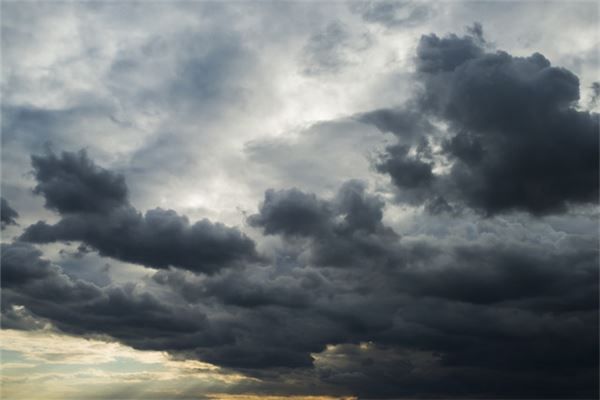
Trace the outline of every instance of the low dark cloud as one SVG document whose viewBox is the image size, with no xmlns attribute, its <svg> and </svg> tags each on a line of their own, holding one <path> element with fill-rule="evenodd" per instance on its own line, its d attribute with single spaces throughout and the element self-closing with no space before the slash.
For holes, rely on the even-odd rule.
<svg viewBox="0 0 600 400">
<path fill-rule="evenodd" d="M 0 211 L 1 229 L 5 229 L 6 226 L 11 225 L 17 225 L 16 219 L 19 215 L 17 211 L 16 211 L 11 207 L 6 199 L 3 196 L 0 200 Z"/>
<path fill-rule="evenodd" d="M 129 204 L 126 185 L 122 176 L 96 166 L 84 152 L 78 153 L 63 153 L 60 158 L 51 153 L 44 156 L 33 156 L 32 161 L 38 183 L 34 191 L 46 197 L 46 207 L 60 212 L 62 219 L 52 226 L 41 220 L 27 228 L 20 239 L 34 243 L 80 241 L 97 251 L 102 255 L 129 262 L 156 268 L 178 267 L 197 272 L 212 273 L 222 268 L 240 262 L 253 262 L 259 260 L 253 241 L 236 229 L 228 227 L 220 223 L 213 223 L 205 219 L 192 224 L 187 217 L 178 215 L 175 211 L 156 208 L 143 214 Z"/>
<path fill-rule="evenodd" d="M 391 177 L 394 184 L 400 187 L 411 189 L 426 187 L 430 186 L 434 178 L 431 164 L 416 157 L 412 157 L 408 155 L 409 149 L 407 146 L 397 145 L 399 146 L 392 146 L 387 148 L 387 157 L 377 165 L 377 171 L 384 173 L 388 173 Z"/>
<path fill-rule="evenodd" d="M 10 312 L 11 305 L 23 305 L 30 312 L 70 333 L 104 333 L 137 348 L 169 351 L 176 356 L 197 358 L 262 379 L 262 384 L 251 387 L 254 393 L 306 393 L 305 388 L 283 383 L 299 378 L 319 393 L 352 394 L 372 398 L 415 396 L 444 396 L 565 397 L 588 398 L 597 395 L 598 250 L 585 241 L 575 241 L 567 248 L 537 242 L 507 243 L 502 247 L 493 242 L 454 242 L 450 239 L 402 238 L 383 223 L 383 200 L 369 193 L 361 182 L 349 181 L 328 199 L 294 189 L 268 192 L 257 214 L 249 217 L 250 223 L 280 238 L 286 245 L 271 253 L 271 261 L 264 266 L 222 270 L 215 275 L 197 275 L 179 268 L 157 271 L 152 280 L 159 288 L 160 298 L 135 285 L 99 287 L 66 276 L 59 267 L 43 260 L 39 251 L 24 242 L 5 245 L 1 255 L 9 278 L 3 277 L 3 304 L 16 327 L 25 324 Z"/>
<path fill-rule="evenodd" d="M 30 244 L 17 242 L 9 244 L 2 244 L 2 302 L 3 318 L 3 327 L 22 329 L 23 325 L 14 311 L 14 306 L 23 307 L 35 317 L 44 319 L 63 331 L 78 334 L 108 334 L 137 348 L 160 347 L 157 343 L 175 336 L 200 332 L 206 323 L 206 318 L 200 312 L 164 303 L 149 293 L 139 289 L 133 284 L 118 286 L 113 285 L 103 288 L 79 279 L 74 279 L 64 273 L 61 267 L 43 258 L 41 252 Z"/>
<path fill-rule="evenodd" d="M 1 279 L 3 287 L 9 288 L 30 281 L 38 279 L 42 279 L 51 275 L 54 270 L 52 269 L 49 261 L 40 258 L 42 253 L 34 247 L 25 243 L 17 243 L 13 245 L 2 245 L 2 260 Z"/>
<path fill-rule="evenodd" d="M 297 189 L 289 189 L 291 190 L 280 191 L 268 190 L 265 194 L 265 199 L 261 206 L 259 214 L 252 215 L 248 219 L 249 225 L 263 227 L 265 234 L 276 234 L 280 233 L 290 235 L 306 236 L 324 229 L 331 214 L 328 203 L 318 199 L 315 194 L 307 194 Z"/>
<path fill-rule="evenodd" d="M 459 37 L 454 34 L 441 38 L 434 34 L 422 36 L 417 49 L 417 57 L 416 61 L 418 70 L 425 73 L 436 73 L 444 71 L 449 72 L 453 71 L 458 67 L 469 60 L 476 59 L 484 54 L 484 50 L 476 39 L 472 36 Z"/>
<path fill-rule="evenodd" d="M 440 196 L 451 203 L 463 204 L 489 215 L 517 210 L 539 215 L 563 212 L 571 205 L 596 203 L 598 199 L 598 134 L 599 127 L 597 114 L 575 109 L 579 96 L 579 79 L 565 68 L 553 67 L 544 56 L 538 53 L 525 57 L 516 57 L 502 51 L 488 52 L 483 39 L 481 26 L 476 24 L 469 35 L 461 37 L 451 35 L 441 38 L 434 34 L 422 36 L 417 49 L 417 77 L 424 88 L 408 106 L 410 111 L 379 110 L 366 115 L 363 120 L 398 135 L 403 146 L 407 137 L 437 139 L 438 151 L 450 164 L 450 172 L 432 174 L 433 166 L 422 160 L 419 154 L 408 156 L 405 147 L 391 146 L 378 167 L 380 172 L 390 173 L 393 182 L 401 191 L 413 189 L 416 184 L 429 184 L 426 196 L 432 199 Z M 423 119 L 444 122 L 448 133 L 428 130 Z M 413 138 L 413 147 L 423 142 Z"/>
<path fill-rule="evenodd" d="M 59 158 L 53 152 L 42 156 L 32 156 L 32 163 L 34 170 L 34 176 L 38 183 L 33 192 L 42 195 L 46 201 L 46 207 L 60 213 L 107 213 L 127 204 L 127 189 L 123 176 L 101 168 L 94 164 L 87 156 L 85 150 L 77 153 L 63 152 Z"/>
<path fill-rule="evenodd" d="M 318 199 L 314 194 L 308 194 L 295 189 L 276 192 L 267 190 L 258 214 L 251 215 L 248 219 L 250 225 L 262 228 L 265 234 L 270 235 L 278 234 L 288 237 L 299 237 L 308 239 L 313 245 L 310 251 L 311 261 L 319 265 L 330 266 L 349 267 L 355 264 L 384 261 L 377 258 L 382 256 L 390 262 L 397 258 L 394 248 L 398 238 L 397 233 L 382 224 L 384 202 L 378 197 L 368 194 L 364 184 L 359 181 L 347 181 L 340 189 L 334 198 L 327 200 Z"/>
<path fill-rule="evenodd" d="M 598 256 L 596 249 L 579 249 L 575 251 L 541 253 L 533 250 L 529 247 L 513 245 L 509 248 L 498 246 L 494 248 L 473 245 L 469 246 L 459 246 L 439 253 L 428 259 L 428 269 L 412 269 L 402 272 L 401 277 L 398 281 L 404 291 L 417 295 L 422 295 L 477 304 L 493 304 L 498 303 L 519 305 L 522 301 L 526 307 L 538 310 L 571 311 L 595 310 L 597 306 L 598 288 L 598 270 L 597 266 Z M 452 257 L 450 262 L 440 260 L 449 255 Z M 579 287 L 577 292 L 568 291 L 570 287 Z M 431 249 L 430 253 L 434 254 L 437 249 Z M 436 265 L 441 267 L 432 272 Z"/>
</svg>

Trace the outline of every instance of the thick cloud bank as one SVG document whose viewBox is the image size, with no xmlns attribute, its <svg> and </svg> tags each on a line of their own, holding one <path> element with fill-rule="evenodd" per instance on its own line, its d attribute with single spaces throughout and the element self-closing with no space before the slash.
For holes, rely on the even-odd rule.
<svg viewBox="0 0 600 400">
<path fill-rule="evenodd" d="M 22 239 L 43 243 L 58 240 L 76 240 L 113 257 L 163 269 L 153 274 L 150 284 L 113 284 L 103 287 L 71 277 L 30 244 L 21 241 L 2 245 L 2 301 L 4 326 L 32 330 L 45 320 L 67 333 L 108 335 L 136 348 L 168 351 L 179 357 L 191 357 L 236 370 L 262 380 L 250 390 L 267 393 L 308 393 L 305 384 L 321 393 L 375 397 L 422 396 L 589 397 L 597 394 L 598 310 L 598 252 L 585 236 L 570 235 L 555 243 L 543 243 L 523 230 L 509 241 L 496 224 L 487 225 L 487 234 L 467 241 L 456 237 L 402 237 L 383 221 L 385 202 L 359 181 L 348 181 L 329 199 L 296 189 L 267 191 L 257 213 L 248 216 L 248 222 L 268 236 L 278 238 L 280 244 L 262 256 L 265 265 L 248 262 L 259 256 L 253 251 L 230 253 L 235 243 L 248 241 L 239 231 L 206 222 L 190 225 L 172 211 L 152 211 L 141 217 L 123 197 L 113 210 L 106 210 L 118 191 L 99 184 L 95 208 L 79 207 L 74 199 L 47 197 L 47 204 L 62 211 L 62 220 L 53 226 L 41 222 L 27 228 Z M 76 191 L 75 199 L 88 195 L 87 180 L 110 182 L 122 187 L 119 175 L 95 166 L 84 153 L 34 158 L 37 177 L 39 165 L 59 165 L 56 175 L 47 174 L 35 190 L 44 194 L 67 180 Z M 234 243 L 203 250 L 207 235 L 216 243 Z M 187 240 L 201 245 L 181 248 Z M 177 247 L 178 253 L 164 250 L 166 245 Z M 217 258 L 221 249 L 232 258 Z M 119 242 L 107 240 L 119 231 Z M 173 222 L 166 228 L 161 217 Z"/>
<path fill-rule="evenodd" d="M 363 120 L 399 136 L 402 143 L 389 148 L 377 168 L 381 172 L 389 174 L 394 184 L 402 191 L 413 193 L 404 200 L 435 202 L 439 197 L 458 206 L 465 205 L 488 215 L 517 210 L 539 215 L 561 212 L 571 205 L 598 203 L 599 123 L 597 114 L 576 109 L 576 103 L 579 99 L 579 79 L 570 71 L 553 65 L 541 54 L 535 53 L 527 57 L 515 57 L 503 51 L 489 52 L 482 36 L 481 26 L 476 25 L 471 35 L 460 37 L 452 35 L 441 38 L 434 34 L 422 36 L 416 52 L 417 78 L 422 88 L 407 110 L 380 110 L 365 114 Z M 447 172 L 434 172 L 435 163 L 432 154 L 445 159 Z M 443 133 L 429 123 L 434 121 L 447 127 Z M 411 153 L 409 143 L 417 150 Z"/>
</svg>

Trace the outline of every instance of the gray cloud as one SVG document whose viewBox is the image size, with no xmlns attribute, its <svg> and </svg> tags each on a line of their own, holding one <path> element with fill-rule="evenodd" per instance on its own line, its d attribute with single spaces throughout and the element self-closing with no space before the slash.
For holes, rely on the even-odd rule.
<svg viewBox="0 0 600 400">
<path fill-rule="evenodd" d="M 457 244 L 447 239 L 435 241 L 411 238 L 404 239 L 383 222 L 384 202 L 358 181 L 348 181 L 331 197 L 326 199 L 295 189 L 267 192 L 258 213 L 248 217 L 249 224 L 288 244 L 270 255 L 271 259 L 264 267 L 248 266 L 233 270 L 221 268 L 233 261 L 212 258 L 201 250 L 186 254 L 170 237 L 184 238 L 188 229 L 195 239 L 215 235 L 215 225 L 205 222 L 190 226 L 172 211 L 153 210 L 142 216 L 126 203 L 109 212 L 102 207 L 89 211 L 51 203 L 63 211 L 62 220 L 52 226 L 39 223 L 28 228 L 22 238 L 34 241 L 79 240 L 107 255 L 165 269 L 154 274 L 152 282 L 170 292 L 161 300 L 149 293 L 140 294 L 130 285 L 100 287 L 65 275 L 62 269 L 41 258 L 41 253 L 30 245 L 18 242 L 3 248 L 3 282 L 8 324 L 26 326 L 9 310 L 12 304 L 26 305 L 27 310 L 68 332 L 108 334 L 137 348 L 166 350 L 184 357 L 193 357 L 262 378 L 275 373 L 263 390 L 296 369 L 305 370 L 309 378 L 333 393 L 343 394 L 350 387 L 352 393 L 376 397 L 444 393 L 484 396 L 487 382 L 502 387 L 518 388 L 493 392 L 509 396 L 546 385 L 538 394 L 563 393 L 573 386 L 551 378 L 574 369 L 586 396 L 593 392 L 595 358 L 588 356 L 596 351 L 598 254 L 583 242 L 572 250 L 550 249 L 540 244 L 507 245 L 501 249 L 494 243 Z M 373 364 L 355 354 L 345 355 L 349 364 L 325 367 L 317 361 L 328 354 L 328 345 L 365 342 L 399 353 L 425 351 L 435 373 L 422 375 L 405 355 L 387 363 Z M 84 153 L 66 155 L 68 175 L 61 168 L 53 185 L 60 185 L 60 178 L 87 176 L 70 170 L 77 167 L 120 186 L 115 174 L 95 166 Z M 344 368 L 361 362 L 361 378 L 350 385 L 344 378 Z M 224 250 L 210 246 L 231 258 L 235 253 L 227 234 L 231 228 L 223 228 Z M 114 225 L 128 227 L 119 231 L 119 244 L 107 241 L 107 228 Z M 469 391 L 453 391 L 449 383 L 458 376 L 466 384 L 473 382 Z M 406 370 L 393 380 L 371 365 Z M 195 272 L 219 272 L 213 275 L 197 275 L 167 266 L 180 266 Z M 53 165 L 59 158 L 49 154 L 39 166 Z M 562 343 L 561 349 L 549 354 L 542 349 Z M 536 384 L 521 382 L 525 375 Z M 542 364 L 547 373 L 536 375 Z M 196 257 L 194 265 L 183 257 Z M 179 249 L 173 254 L 164 245 Z M 188 321 L 191 314 L 200 320 Z M 99 194 L 108 192 L 99 187 Z"/>
<path fill-rule="evenodd" d="M 259 261 L 253 241 L 236 229 L 218 223 L 214 224 L 205 219 L 193 224 L 184 216 L 180 216 L 174 210 L 154 209 L 142 214 L 128 203 L 126 185 L 122 176 L 98 167 L 83 152 L 77 154 L 63 153 L 60 159 L 53 154 L 31 157 L 38 183 L 35 191 L 45 197 L 47 207 L 58 211 L 62 217 L 58 223 L 50 225 L 42 221 L 28 227 L 20 239 L 35 243 L 48 243 L 60 241 L 80 241 L 95 249 L 102 255 L 155 268 L 179 267 L 198 272 L 213 273 L 221 268 L 243 261 L 250 262 Z"/>
<path fill-rule="evenodd" d="M 434 12 L 431 6 L 420 2 L 400 1 L 381 1 L 353 2 L 350 6 L 351 10 L 359 14 L 366 22 L 379 24 L 389 28 L 402 28 L 413 27 L 424 22 L 431 17 Z"/>
<path fill-rule="evenodd" d="M 295 186 L 321 194 L 334 192 L 338 187 L 340 182 L 353 179 L 370 180 L 375 175 L 370 167 L 370 160 L 383 146 L 381 133 L 375 128 L 361 122 L 359 118 L 353 117 L 315 123 L 304 129 L 300 130 L 297 134 L 251 141 L 245 144 L 244 151 L 251 163 L 253 173 L 249 178 L 260 188 L 259 197 L 268 187 L 283 188 Z M 329 171 L 325 175 L 322 171 Z"/>
<path fill-rule="evenodd" d="M 561 249 L 536 242 L 506 243 L 504 247 L 482 240 L 459 244 L 452 239 L 401 238 L 382 222 L 382 202 L 357 182 L 347 182 L 328 200 L 296 190 L 270 192 L 250 222 L 289 243 L 264 267 L 249 267 L 208 276 L 171 269 L 156 272 L 152 281 L 171 292 L 166 301 L 122 287 L 99 288 L 61 275 L 60 270 L 43 260 L 30 245 L 15 243 L 1 253 L 10 273 L 21 274 L 18 279 L 7 279 L 4 305 L 23 304 L 36 315 L 48 319 L 65 331 L 105 333 L 138 348 L 167 350 L 182 357 L 194 357 L 262 378 L 263 383 L 253 390 L 266 393 L 282 389 L 279 383 L 297 376 L 328 393 L 387 398 L 404 396 L 452 394 L 469 397 L 486 396 L 492 384 L 495 395 L 509 396 L 577 393 L 576 397 L 589 397 L 596 393 L 597 312 L 598 252 L 584 241 Z M 66 313 L 67 299 L 90 297 L 88 301 Z M 320 223 L 298 224 L 304 219 L 311 220 L 313 214 L 319 215 Z M 352 348 L 352 344 L 370 343 L 365 351 Z M 302 393 L 302 389 L 289 385 L 286 393 Z M 35 286 L 58 279 L 61 285 Z M 205 319 L 187 320 L 198 313 L 206 315 Z M 572 373 L 573 381 L 558 378 Z M 343 345 L 335 350 L 326 346 L 333 344 Z M 347 379 L 350 370 L 357 378 Z M 20 297 L 11 297 L 17 288 Z M 337 363 L 326 361 L 330 355 Z"/>
<path fill-rule="evenodd" d="M 322 31 L 311 36 L 303 49 L 303 56 L 305 67 L 303 71 L 306 75 L 314 75 L 336 73 L 340 71 L 345 67 L 356 62 L 356 57 L 353 57 L 353 53 L 364 51 L 371 46 L 371 39 L 367 32 L 357 35 L 348 31 L 339 21 L 335 23 L 331 23 Z"/>
<path fill-rule="evenodd" d="M 594 82 L 591 87 L 592 91 L 592 94 L 590 100 L 590 105 L 592 109 L 598 105 L 598 101 L 600 98 L 600 82 Z"/>
<path fill-rule="evenodd" d="M 64 273 L 62 268 L 42 258 L 42 253 L 30 244 L 18 243 L 2 244 L 2 299 L 3 317 L 6 310 L 11 317 L 10 309 L 14 306 L 23 306 L 35 316 L 50 321 L 58 328 L 66 332 L 80 334 L 108 334 L 138 348 L 152 347 L 152 341 L 168 340 L 170 335 L 198 332 L 207 323 L 205 318 L 200 312 L 165 304 L 151 294 L 137 291 L 135 285 L 113 286 L 102 288 L 86 281 L 73 279 Z M 2 321 L 5 328 L 22 328 L 18 320 L 9 319 Z"/>
<path fill-rule="evenodd" d="M 413 136 L 411 116 L 419 112 L 448 123 L 449 137 L 439 140 L 444 155 L 452 162 L 449 174 L 433 174 L 431 165 L 416 156 L 407 157 L 407 147 L 394 146 L 389 148 L 378 170 L 390 174 L 394 183 L 402 190 L 410 190 L 419 183 L 429 185 L 427 196 L 434 198 L 441 196 L 452 202 L 463 203 L 488 215 L 517 210 L 525 211 L 538 215 L 565 211 L 569 205 L 596 203 L 598 198 L 598 115 L 584 111 L 577 111 L 574 106 L 579 97 L 579 79 L 564 68 L 553 67 L 545 57 L 538 53 L 525 57 L 514 57 L 505 52 L 487 53 L 482 46 L 480 36 L 448 36 L 440 39 L 436 34 L 421 37 L 417 51 L 417 66 L 424 89 L 411 107 L 415 107 L 406 118 L 400 118 L 393 128 L 372 118 L 362 118 L 402 137 L 404 131 Z M 423 137 L 441 137 L 423 130 Z"/>
<path fill-rule="evenodd" d="M 1 226 L 3 230 L 8 225 L 15 225 L 17 224 L 15 219 L 19 216 L 18 212 L 13 209 L 9 204 L 7 200 L 3 196 L 0 200 L 0 212 Z"/>
<path fill-rule="evenodd" d="M 46 201 L 46 207 L 60 213 L 107 213 L 126 204 L 128 195 L 124 177 L 98 167 L 89 159 L 84 151 L 77 153 L 63 152 L 59 158 L 54 153 L 49 153 L 43 156 L 32 156 L 32 161 L 35 177 L 38 183 L 33 192 L 42 195 Z"/>
<path fill-rule="evenodd" d="M 342 186 L 335 197 L 328 201 L 318 200 L 314 194 L 307 194 L 295 189 L 276 192 L 268 190 L 258 214 L 251 215 L 248 219 L 249 224 L 263 229 L 266 234 L 279 234 L 292 237 L 296 236 L 308 238 L 313 244 L 311 251 L 311 260 L 318 265 L 346 267 L 363 263 L 368 265 L 372 262 L 391 262 L 398 261 L 393 248 L 398 236 L 392 230 L 384 226 L 382 222 L 384 204 L 379 198 L 366 193 L 364 184 L 358 181 L 349 181 Z"/>
</svg>

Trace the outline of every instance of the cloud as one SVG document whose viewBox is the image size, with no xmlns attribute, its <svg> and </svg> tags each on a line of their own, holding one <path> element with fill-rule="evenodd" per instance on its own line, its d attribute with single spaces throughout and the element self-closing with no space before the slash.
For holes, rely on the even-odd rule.
<svg viewBox="0 0 600 400">
<path fill-rule="evenodd" d="M 22 314 L 8 312 L 15 306 L 23 307 L 34 316 L 48 321 L 64 332 L 75 334 L 105 334 L 121 340 L 137 348 L 147 348 L 153 341 L 170 340 L 171 335 L 199 332 L 206 323 L 206 318 L 200 311 L 180 306 L 166 304 L 150 293 L 141 291 L 133 284 L 101 288 L 91 283 L 78 279 L 73 279 L 64 273 L 60 267 L 43 258 L 41 252 L 29 244 L 16 242 L 2 245 L 2 293 L 3 327 L 24 329 L 18 319 Z M 17 318 L 13 321 L 4 317 L 8 315 Z M 153 344 L 154 348 L 163 350 L 159 344 Z"/>
<path fill-rule="evenodd" d="M 408 154 L 409 148 L 399 145 L 389 147 L 377 170 L 389 174 L 400 191 L 409 191 L 419 184 L 428 186 L 422 197 L 433 199 L 440 197 L 459 206 L 463 204 L 488 215 L 522 210 L 537 215 L 563 212 L 571 205 L 592 204 L 598 201 L 598 115 L 574 108 L 579 98 L 579 80 L 574 74 L 563 68 L 553 67 L 543 55 L 536 53 L 528 57 L 515 57 L 503 51 L 489 52 L 484 48 L 481 26 L 475 26 L 472 35 L 460 37 L 452 35 L 441 38 L 434 34 L 422 36 L 417 49 L 417 76 L 424 88 L 409 105 L 409 111 L 379 111 L 368 114 L 363 119 L 406 140 L 406 136 L 418 137 L 414 127 L 421 128 L 420 138 L 427 138 L 425 147 L 446 158 L 450 171 L 434 173 L 434 166 L 419 154 Z M 415 113 L 426 119 L 440 121 L 448 126 L 445 135 L 438 130 L 422 129 L 425 123 L 415 119 Z M 385 120 L 375 115 L 394 115 Z M 413 140 L 411 144 L 415 147 L 420 142 Z M 438 147 L 432 150 L 432 141 Z"/>
<path fill-rule="evenodd" d="M 426 133 L 432 132 L 437 128 L 426 118 L 415 110 L 407 109 L 381 109 L 359 114 L 357 118 L 362 122 L 373 125 L 383 132 L 391 132 L 399 138 L 415 139 Z"/>
<path fill-rule="evenodd" d="M 387 28 L 404 28 L 413 27 L 422 23 L 432 16 L 433 10 L 431 6 L 420 2 L 400 1 L 369 1 L 367 2 L 355 2 L 351 3 L 350 8 L 353 12 L 360 14 L 366 22 L 379 24 Z"/>
<path fill-rule="evenodd" d="M 220 269 L 238 262 L 254 262 L 259 260 L 253 241 L 236 229 L 218 223 L 214 224 L 205 219 L 191 225 L 187 217 L 178 215 L 175 211 L 157 208 L 142 214 L 128 203 L 126 182 L 122 176 L 98 167 L 82 152 L 76 154 L 64 152 L 60 158 L 51 153 L 41 156 L 32 156 L 37 182 L 35 192 L 45 197 L 46 207 L 58 211 L 62 218 L 54 226 L 41 221 L 27 228 L 20 239 L 35 243 L 49 243 L 61 241 L 80 241 L 96 250 L 102 255 L 155 268 L 179 267 L 197 272 L 213 273 Z"/>
<path fill-rule="evenodd" d="M 322 224 L 326 224 L 330 216 L 327 203 L 319 201 L 314 194 L 306 194 L 296 189 L 289 190 L 276 192 L 272 190 L 268 190 L 265 194 L 265 199 L 261 207 L 260 213 L 250 216 L 248 220 L 250 225 L 263 227 L 266 234 L 274 234 L 281 233 L 289 235 L 309 235 L 325 228 Z"/>
<path fill-rule="evenodd" d="M 352 179 L 370 180 L 375 174 L 370 170 L 369 159 L 382 148 L 382 135 L 376 128 L 365 124 L 356 118 L 341 118 L 331 121 L 317 122 L 297 131 L 287 132 L 280 136 L 250 141 L 245 144 L 244 151 L 249 160 L 256 169 L 252 169 L 251 181 L 258 181 L 255 186 L 261 189 L 258 193 L 261 198 L 266 188 L 284 188 L 295 186 L 321 194 L 334 192 L 341 182 Z M 325 175 L 322 171 L 329 171 Z"/>
<path fill-rule="evenodd" d="M 16 225 L 17 223 L 15 219 L 19 217 L 18 212 L 13 209 L 9 204 L 7 200 L 3 196 L 0 200 L 0 209 L 1 229 L 5 229 L 6 226 L 11 225 Z"/>
<path fill-rule="evenodd" d="M 459 244 L 448 240 L 401 239 L 392 235 L 380 221 L 381 204 L 364 192 L 364 186 L 350 181 L 333 199 L 327 200 L 296 190 L 268 192 L 258 214 L 249 217 L 250 223 L 263 229 L 271 235 L 280 235 L 292 245 L 300 240 L 308 255 L 306 269 L 288 273 L 281 264 L 265 275 L 249 271 L 219 281 L 214 291 L 212 280 L 192 283 L 184 276 L 161 272 L 154 279 L 189 293 L 205 292 L 194 301 L 219 300 L 233 307 L 249 310 L 253 321 L 239 320 L 248 329 L 244 335 L 252 348 L 264 346 L 254 334 L 269 331 L 254 324 L 267 315 L 277 318 L 284 332 L 293 332 L 292 326 L 319 322 L 319 333 L 303 329 L 303 337 L 287 336 L 296 346 L 286 346 L 286 350 L 301 349 L 300 343 L 326 344 L 371 341 L 378 346 L 391 346 L 387 351 L 398 351 L 403 346 L 432 352 L 429 362 L 435 367 L 430 375 L 407 366 L 407 375 L 390 379 L 378 369 L 371 373 L 369 364 L 361 365 L 360 374 L 367 374 L 368 378 L 344 380 L 342 371 L 333 370 L 319 377 L 322 382 L 334 382 L 366 397 L 454 393 L 458 395 L 485 395 L 487 388 L 482 382 L 507 389 L 494 392 L 509 396 L 519 393 L 568 393 L 573 389 L 567 381 L 548 377 L 562 375 L 561 368 L 579 368 L 577 387 L 593 388 L 594 359 L 585 355 L 597 352 L 596 334 L 597 252 L 593 248 L 553 249 L 535 243 L 499 246 L 496 242 Z M 364 247 L 360 231 L 387 238 L 386 245 Z M 247 349 L 219 354 L 223 362 L 255 353 Z M 543 348 L 557 341 L 566 340 L 564 334 L 571 338 L 564 348 L 545 355 Z M 472 383 L 470 391 L 451 388 L 453 379 Z M 254 368 L 281 365 L 274 360 L 261 358 L 264 363 L 241 365 Z M 271 346 L 280 344 L 278 332 L 262 338 Z M 411 360 L 399 356 L 394 371 Z M 381 358 L 373 358 L 373 366 L 381 365 Z M 539 365 L 545 365 L 545 374 L 538 374 Z M 509 371 L 516 364 L 521 365 L 520 371 Z M 474 346 L 478 350 L 467 351 L 465 346 Z"/>
<path fill-rule="evenodd" d="M 321 31 L 312 35 L 308 40 L 303 49 L 303 62 L 305 66 L 303 73 L 307 75 L 314 75 L 338 73 L 345 67 L 360 61 L 354 54 L 365 50 L 371 46 L 372 40 L 368 34 L 364 33 L 357 35 L 348 30 L 344 25 L 339 22 L 333 22 L 328 25 Z"/>
<path fill-rule="evenodd" d="M 467 244 L 454 238 L 401 237 L 383 223 L 383 202 L 359 182 L 353 181 L 343 184 L 335 195 L 326 199 L 294 189 L 268 192 L 257 214 L 249 217 L 250 223 L 280 238 L 286 245 L 270 252 L 273 260 L 261 268 L 226 269 L 215 275 L 198 275 L 178 269 L 156 271 L 152 281 L 170 293 L 159 298 L 134 285 L 102 288 L 68 278 L 29 244 L 15 243 L 2 250 L 3 265 L 21 277 L 5 281 L 2 306 L 20 305 L 65 331 L 80 334 L 106 334 L 139 349 L 166 350 L 179 357 L 196 359 L 237 370 L 262 381 L 238 387 L 262 393 L 305 393 L 301 387 L 311 381 L 320 392 L 341 395 L 352 393 L 367 397 L 385 397 L 450 393 L 463 396 L 484 396 L 492 384 L 500 395 L 570 393 L 577 387 L 583 397 L 595 394 L 595 356 L 597 349 L 597 252 L 584 241 L 560 248 L 533 241 L 516 246 L 501 237 L 490 241 L 491 232 Z M 578 378 L 570 382 L 560 378 L 569 371 Z M 363 350 L 352 345 L 372 342 Z M 468 391 L 452 385 L 458 379 Z M 283 384 L 295 379 L 304 385 Z M 341 345 L 335 352 L 329 345 Z"/>
<path fill-rule="evenodd" d="M 384 173 L 389 173 L 392 179 L 393 183 L 400 187 L 411 189 L 430 186 L 434 178 L 432 170 L 432 165 L 417 158 L 408 156 L 409 147 L 398 145 L 400 146 L 390 146 L 387 150 L 387 158 L 381 161 L 377 166 L 378 171 Z"/>
<path fill-rule="evenodd" d="M 38 183 L 34 189 L 34 193 L 43 195 L 46 201 L 46 207 L 60 213 L 107 213 L 114 209 L 127 204 L 127 188 L 123 176 L 96 166 L 88 157 L 84 150 L 77 153 L 62 152 L 60 159 L 54 153 L 49 153 L 43 156 L 32 156 L 32 162 L 35 178 Z"/>
<path fill-rule="evenodd" d="M 384 204 L 382 200 L 367 193 L 364 183 L 357 181 L 349 181 L 342 185 L 335 197 L 329 201 L 320 200 L 313 194 L 304 193 L 296 189 L 285 190 L 277 192 L 271 190 L 266 192 L 258 214 L 251 215 L 248 219 L 250 225 L 263 228 L 265 235 L 279 234 L 284 236 L 308 238 L 313 245 L 310 251 L 311 261 L 319 265 L 346 267 L 364 262 L 368 264 L 375 261 L 379 256 L 390 257 L 389 262 L 398 261 L 393 249 L 398 237 L 391 229 L 384 226 L 382 222 Z"/>
<path fill-rule="evenodd" d="M 592 94 L 591 92 L 590 104 L 590 108 L 595 108 L 598 104 L 598 102 L 600 98 L 600 82 L 593 82 L 591 88 Z"/>
</svg>

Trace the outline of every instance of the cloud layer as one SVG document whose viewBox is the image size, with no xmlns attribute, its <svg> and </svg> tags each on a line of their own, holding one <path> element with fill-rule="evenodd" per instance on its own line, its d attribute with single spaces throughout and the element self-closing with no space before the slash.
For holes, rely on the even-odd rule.
<svg viewBox="0 0 600 400">
<path fill-rule="evenodd" d="M 300 374 L 327 393 L 379 397 L 407 395 L 488 395 L 489 384 L 495 386 L 494 396 L 571 394 L 576 386 L 585 397 L 594 391 L 597 344 L 598 253 L 594 246 L 583 239 L 554 249 L 538 242 L 505 242 L 501 237 L 463 241 L 452 239 L 403 238 L 383 222 L 384 201 L 358 181 L 348 181 L 329 199 L 296 189 L 267 191 L 257 213 L 247 217 L 250 225 L 281 241 L 263 256 L 265 266 L 219 263 L 219 269 L 189 268 L 188 264 L 167 259 L 168 251 L 148 252 L 136 262 L 159 269 L 145 285 L 128 284 L 100 286 L 67 276 L 58 266 L 43 258 L 40 251 L 23 241 L 2 245 L 3 324 L 10 328 L 33 329 L 37 317 L 68 333 L 108 335 L 138 349 L 165 350 L 179 357 L 190 357 L 235 370 L 268 382 L 261 390 L 281 390 L 282 381 Z M 78 240 L 105 254 L 104 247 L 86 236 L 76 236 L 71 232 L 106 231 L 102 222 L 132 208 L 126 201 L 107 214 L 103 194 L 122 193 L 100 185 L 94 210 L 73 206 L 86 190 L 59 199 L 45 198 L 48 206 L 62 211 L 62 220 L 55 225 L 35 224 L 26 229 L 21 241 Z M 40 183 L 35 190 L 45 195 L 69 176 L 72 187 L 86 187 L 79 177 L 122 184 L 118 174 L 99 168 L 83 153 L 51 155 L 31 159 Z M 151 223 L 134 235 L 120 234 L 118 249 L 128 249 L 127 239 L 156 233 Z M 54 165 L 52 161 L 71 166 L 56 176 L 39 171 L 40 165 Z M 212 265 L 201 251 L 195 248 L 194 265 Z M 361 365 L 359 378 L 346 379 L 347 369 L 354 370 Z M 171 229 L 159 245 L 179 246 L 165 238 L 176 235 Z M 192 236 L 191 242 L 201 247 L 205 236 Z M 91 174 L 67 172 L 70 168 L 90 170 Z M 23 305 L 33 318 L 14 311 Z M 127 255 L 117 251 L 110 256 L 127 260 Z M 291 393 L 304 394 L 300 387 L 289 386 Z M 575 373 L 575 382 L 558 378 Z M 150 222 L 154 216 L 150 211 L 142 220 Z M 450 384 L 459 380 L 468 390 Z M 393 379 L 380 370 L 395 371 Z M 186 228 L 196 233 L 196 225 Z"/>
<path fill-rule="evenodd" d="M 598 398 L 598 163 L 598 121 L 595 76 L 593 5 L 515 3 L 511 8 L 496 4 L 383 2 L 285 4 L 240 3 L 106 4 L 6 4 L 2 16 L 3 49 L 1 302 L 2 326 L 14 341 L 1 347 L 12 361 L 3 383 L 16 398 L 35 398 L 45 388 L 62 390 L 65 371 L 74 371 L 79 387 L 72 398 L 254 398 L 258 396 L 322 396 L 360 398 Z M 62 350 L 61 339 L 85 353 L 85 344 L 95 346 L 88 358 Z M 522 18 L 538 13 L 536 25 Z M 157 370 L 148 359 L 164 364 Z"/>
</svg>

